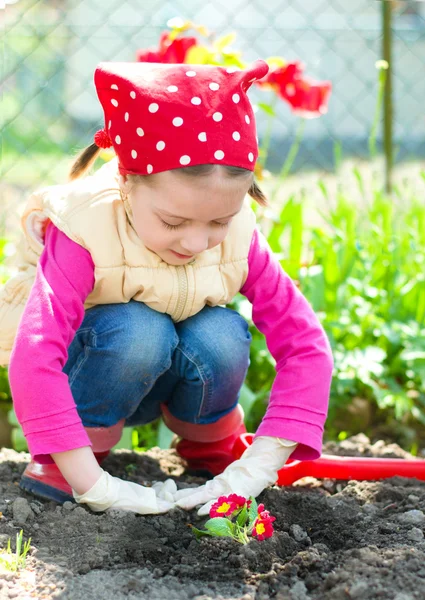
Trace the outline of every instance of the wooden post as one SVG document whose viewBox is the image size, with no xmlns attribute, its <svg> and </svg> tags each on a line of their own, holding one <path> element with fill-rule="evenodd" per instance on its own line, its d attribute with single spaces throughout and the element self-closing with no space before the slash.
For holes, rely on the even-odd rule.
<svg viewBox="0 0 425 600">
<path fill-rule="evenodd" d="M 382 26 L 383 30 L 382 47 L 382 52 L 383 58 L 388 64 L 388 69 L 386 72 L 386 77 L 383 104 L 384 117 L 383 122 L 383 133 L 385 164 L 385 188 L 387 193 L 390 194 L 392 190 L 393 147 L 393 114 L 392 91 L 392 16 L 393 0 L 382 0 Z"/>
</svg>

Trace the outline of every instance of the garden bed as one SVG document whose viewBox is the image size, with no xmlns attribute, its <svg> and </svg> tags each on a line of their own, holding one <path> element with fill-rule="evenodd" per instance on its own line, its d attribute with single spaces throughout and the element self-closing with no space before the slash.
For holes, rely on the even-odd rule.
<svg viewBox="0 0 425 600">
<path fill-rule="evenodd" d="M 5 548 L 9 539 L 23 528 L 25 538 L 31 537 L 31 548 L 25 568 L 16 573 L 0 569 L 0 598 L 47 598 L 101 600 L 132 598 L 155 600 L 220 600 L 307 600 L 386 599 L 402 600 L 423 599 L 425 586 L 425 482 L 399 478 L 378 482 L 339 482 L 306 478 L 290 488 L 266 490 L 259 498 L 276 518 L 274 537 L 262 542 L 252 541 L 246 547 L 228 539 L 210 538 L 195 539 L 187 524 L 203 525 L 205 518 L 177 509 L 166 515 L 145 517 L 123 512 L 93 514 L 89 509 L 69 503 L 62 506 L 37 500 L 19 489 L 18 482 L 29 456 L 4 449 L 0 454 L 0 547 Z M 104 465 L 112 474 L 141 483 L 173 477 L 181 488 L 203 481 L 183 476 L 183 467 L 174 452 L 154 449 L 143 455 L 119 450 Z M 327 447 L 327 453 L 404 457 L 409 456 L 397 446 L 371 445 L 362 435 Z"/>
</svg>

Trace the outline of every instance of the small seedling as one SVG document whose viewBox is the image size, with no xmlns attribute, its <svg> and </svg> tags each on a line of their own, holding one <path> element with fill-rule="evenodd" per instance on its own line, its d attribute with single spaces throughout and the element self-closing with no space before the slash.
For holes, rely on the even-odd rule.
<svg viewBox="0 0 425 600">
<path fill-rule="evenodd" d="M 239 543 L 246 544 L 250 542 L 250 538 L 254 537 L 260 541 L 272 536 L 274 531 L 272 523 L 276 519 L 266 511 L 263 504 L 258 505 L 252 495 L 248 500 L 236 494 L 232 494 L 228 496 L 221 496 L 211 507 L 209 513 L 210 518 L 205 524 L 206 530 L 200 530 L 191 525 L 192 530 L 198 539 L 203 536 L 209 536 L 230 537 Z"/>
<path fill-rule="evenodd" d="M 30 548 L 31 538 L 23 543 L 23 529 L 20 532 L 16 534 L 16 550 L 14 554 L 11 549 L 11 541 L 9 537 L 7 548 L 5 551 L 0 551 L 0 566 L 9 571 L 16 572 L 22 568 L 25 568 L 26 562 L 26 557 Z"/>
</svg>

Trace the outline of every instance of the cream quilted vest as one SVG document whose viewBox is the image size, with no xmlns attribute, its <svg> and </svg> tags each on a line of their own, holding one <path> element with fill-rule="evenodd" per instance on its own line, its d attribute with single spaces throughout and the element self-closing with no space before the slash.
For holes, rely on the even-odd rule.
<svg viewBox="0 0 425 600">
<path fill-rule="evenodd" d="M 114 158 L 93 175 L 66 184 L 43 188 L 30 196 L 22 217 L 23 236 L 17 257 L 17 274 L 10 279 L 0 292 L 0 365 L 8 364 L 17 328 L 35 277 L 36 265 L 43 249 L 43 232 L 49 219 L 70 238 L 90 251 L 95 267 L 95 285 L 85 304 L 86 310 L 99 304 L 128 302 L 132 299 L 143 302 L 155 310 L 169 314 L 176 323 L 197 313 L 206 305 L 215 306 L 228 304 L 243 286 L 248 273 L 248 255 L 256 218 L 247 199 L 242 210 L 233 220 L 227 236 L 222 244 L 197 256 L 193 263 L 180 266 L 169 265 L 143 245 L 132 225 L 131 207 L 122 198 L 119 190 L 117 164 Z"/>
</svg>

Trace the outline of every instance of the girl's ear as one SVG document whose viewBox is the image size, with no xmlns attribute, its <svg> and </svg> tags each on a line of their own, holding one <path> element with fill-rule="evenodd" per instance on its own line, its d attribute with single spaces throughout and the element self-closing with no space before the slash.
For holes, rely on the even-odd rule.
<svg viewBox="0 0 425 600">
<path fill-rule="evenodd" d="M 126 175 L 121 175 L 120 173 L 119 178 L 119 185 L 122 192 L 127 195 L 129 194 L 132 186 Z"/>
</svg>

